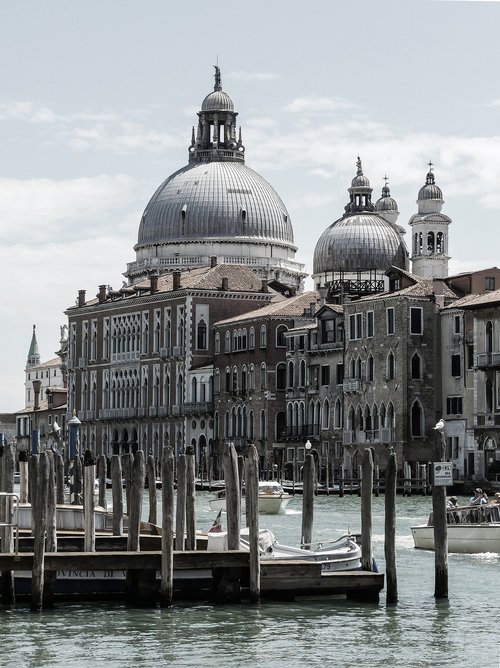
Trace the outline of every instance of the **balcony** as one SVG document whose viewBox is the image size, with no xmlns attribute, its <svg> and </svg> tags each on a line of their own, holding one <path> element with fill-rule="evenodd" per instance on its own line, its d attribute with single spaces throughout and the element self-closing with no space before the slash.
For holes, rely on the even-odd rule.
<svg viewBox="0 0 500 668">
<path fill-rule="evenodd" d="M 485 367 L 493 367 L 500 366 L 500 352 L 486 352 L 484 353 L 480 353 L 476 355 L 476 367 L 480 368 Z"/>
<path fill-rule="evenodd" d="M 363 384 L 361 379 L 347 379 L 349 380 L 344 380 L 343 385 L 343 389 L 344 393 L 361 393 Z"/>
<path fill-rule="evenodd" d="M 292 439 L 313 437 L 319 435 L 320 429 L 320 424 L 313 424 L 311 425 L 303 425 L 287 426 L 285 430 L 285 434 L 286 438 Z"/>
<path fill-rule="evenodd" d="M 116 364 L 121 364 L 125 363 L 136 362 L 140 360 L 140 353 L 137 351 L 125 351 L 127 352 L 111 353 L 111 363 Z"/>
</svg>

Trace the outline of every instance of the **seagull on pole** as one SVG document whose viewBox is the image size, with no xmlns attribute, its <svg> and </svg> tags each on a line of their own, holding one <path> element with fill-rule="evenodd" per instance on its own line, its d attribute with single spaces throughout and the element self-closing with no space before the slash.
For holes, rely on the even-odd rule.
<svg viewBox="0 0 500 668">
<path fill-rule="evenodd" d="M 443 419 L 440 419 L 437 423 L 433 429 L 435 430 L 442 431 L 444 427 L 444 423 L 445 424 Z"/>
</svg>

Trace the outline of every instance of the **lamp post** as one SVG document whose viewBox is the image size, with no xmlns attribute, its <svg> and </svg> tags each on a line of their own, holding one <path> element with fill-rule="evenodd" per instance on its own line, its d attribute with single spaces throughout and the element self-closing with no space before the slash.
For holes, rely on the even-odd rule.
<svg viewBox="0 0 500 668">
<path fill-rule="evenodd" d="M 69 460 L 73 460 L 76 458 L 78 447 L 79 430 L 81 422 L 76 415 L 76 411 L 73 411 L 73 416 L 67 423 L 69 430 Z"/>
</svg>

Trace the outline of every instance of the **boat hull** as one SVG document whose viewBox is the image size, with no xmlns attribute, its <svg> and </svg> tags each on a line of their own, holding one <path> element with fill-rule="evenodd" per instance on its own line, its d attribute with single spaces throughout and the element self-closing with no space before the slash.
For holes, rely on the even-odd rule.
<svg viewBox="0 0 500 668">
<path fill-rule="evenodd" d="M 491 523 L 474 525 L 466 524 L 448 525 L 448 551 L 452 553 L 470 553 L 468 554 L 491 552 L 496 553 L 500 553 L 500 523 Z M 422 525 L 420 526 L 411 527 L 412 534 L 416 549 L 434 550 L 434 526 Z"/>
</svg>

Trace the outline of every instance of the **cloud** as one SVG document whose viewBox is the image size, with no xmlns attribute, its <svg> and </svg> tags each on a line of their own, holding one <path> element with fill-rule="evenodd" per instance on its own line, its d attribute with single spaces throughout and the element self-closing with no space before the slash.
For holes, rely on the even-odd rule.
<svg viewBox="0 0 500 668">
<path fill-rule="evenodd" d="M 252 72 L 234 71 L 227 74 L 228 79 L 243 81 L 247 82 L 250 81 L 273 81 L 278 79 L 279 75 L 274 72 Z"/>
<path fill-rule="evenodd" d="M 70 241 L 85 238 L 99 239 L 107 229 L 117 234 L 126 219 L 127 213 L 136 209 L 139 221 L 141 207 L 144 203 L 144 191 L 137 181 L 126 175 L 101 175 L 96 177 L 85 177 L 61 180 L 41 179 L 20 179 L 6 178 L 0 179 L 0 217 L 2 224 L 0 231 L 0 243 L 5 247 L 20 245 L 39 248 L 57 240 Z"/>
<path fill-rule="evenodd" d="M 32 102 L 22 101 L 12 101 L 5 103 L 0 103 L 0 121 L 23 121 L 33 123 L 54 123 L 61 118 L 52 110 L 49 107 L 43 106 L 36 107 Z"/>
<path fill-rule="evenodd" d="M 339 97 L 302 97 L 296 98 L 285 107 L 286 111 L 294 113 L 328 113 L 346 110 L 348 109 L 352 109 L 356 106 L 347 100 Z"/>
</svg>

